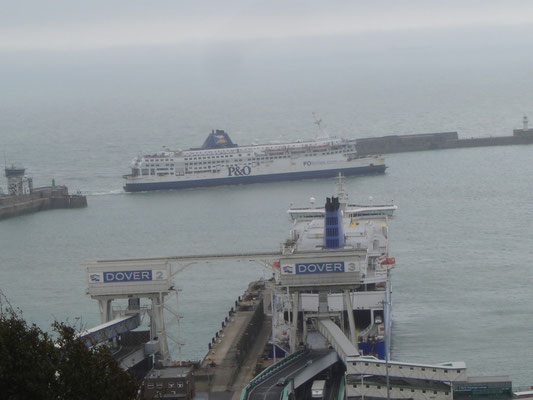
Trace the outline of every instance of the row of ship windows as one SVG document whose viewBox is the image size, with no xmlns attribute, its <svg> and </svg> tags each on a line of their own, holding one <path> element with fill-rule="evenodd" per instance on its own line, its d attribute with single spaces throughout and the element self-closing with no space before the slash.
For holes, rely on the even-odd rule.
<svg viewBox="0 0 533 400">
<path fill-rule="evenodd" d="M 234 156 L 232 155 L 215 155 L 213 156 L 195 157 L 193 157 L 185 158 L 186 161 L 189 160 L 209 159 L 212 158 L 230 158 Z M 251 156 L 250 152 L 247 156 Z"/>
<path fill-rule="evenodd" d="M 276 159 L 281 159 L 290 158 L 290 156 L 285 155 L 283 156 L 259 157 L 255 158 L 250 158 L 245 161 L 266 161 Z M 215 160 L 213 161 L 201 161 L 189 163 L 185 163 L 186 166 L 191 165 L 196 165 L 207 164 L 218 163 L 219 161 L 220 160 Z M 336 153 L 340 153 L 340 151 L 336 152 L 321 153 L 323 155 Z M 232 161 L 242 162 L 244 160 L 242 159 L 236 159 Z M 318 154 L 310 154 L 307 156 L 315 156 Z"/>
<path fill-rule="evenodd" d="M 215 155 L 215 156 L 193 157 L 185 157 L 185 161 L 189 161 L 207 159 L 230 158 L 234 156 L 232 155 Z M 334 154 L 352 151 L 354 150 L 345 149 L 344 150 L 340 150 L 327 152 L 323 152 L 320 154 L 324 155 L 328 154 Z M 275 158 L 287 158 L 291 156 L 289 155 L 282 155 L 284 156 L 274 157 Z M 268 159 L 270 158 L 268 157 L 257 157 L 256 159 Z M 246 154 L 249 158 L 252 154 Z M 310 154 L 306 154 L 306 156 L 312 155 Z M 312 154 L 313 156 L 317 154 Z M 271 157 L 270 157 L 271 160 L 273 158 Z"/>
<path fill-rule="evenodd" d="M 258 160 L 263 161 L 268 160 L 288 158 L 291 156 L 289 155 L 282 155 L 278 156 L 262 157 L 250 158 L 246 161 L 253 161 Z M 326 155 L 341 153 L 345 153 L 349 151 L 349 150 L 336 151 L 317 153 L 305 154 L 305 156 L 316 156 L 317 154 Z M 215 158 L 219 158 L 219 156 L 214 157 L 203 157 L 185 158 L 186 161 L 199 160 L 203 159 L 210 160 Z M 185 165 L 193 165 L 211 163 L 219 162 L 221 160 L 214 160 L 212 161 L 204 161 L 189 163 L 185 163 Z M 175 160 L 161 159 L 154 159 L 149 161 L 153 162 L 173 161 Z M 146 164 L 147 167 L 158 167 L 164 165 L 156 164 Z M 174 167 L 174 163 L 167 164 L 163 166 Z M 243 158 L 232 160 L 240 162 L 243 161 Z M 231 157 L 229 156 L 221 156 L 224 157 Z"/>
<path fill-rule="evenodd" d="M 227 164 L 223 162 L 218 161 L 214 160 L 216 161 L 205 161 L 193 162 L 185 163 L 185 166 L 198 165 L 214 164 L 217 165 L 227 165 L 231 166 L 233 164 Z M 243 161 L 247 162 L 251 162 L 269 160 L 269 158 L 257 158 L 255 159 L 247 159 L 245 160 L 241 159 L 229 160 L 227 161 L 234 162 L 241 162 Z M 281 157 L 270 157 L 270 161 L 274 158 L 283 158 Z"/>
<path fill-rule="evenodd" d="M 426 393 L 427 392 L 426 390 L 416 389 L 411 389 L 409 390 L 413 393 L 416 391 L 418 391 L 422 393 Z M 357 388 L 359 386 L 356 384 L 355 384 L 351 386 L 353 386 L 353 388 Z M 404 388 L 399 388 L 399 391 L 404 391 Z M 365 385 L 366 388 L 370 388 L 370 385 Z M 437 394 L 438 393 L 437 391 L 433 391 L 433 394 Z M 445 395 L 447 395 L 450 393 L 447 391 L 446 390 Z M 378 384 L 377 389 L 381 389 L 381 385 L 380 387 Z"/>
<path fill-rule="evenodd" d="M 221 161 L 217 160 L 213 160 L 215 161 L 202 161 L 185 163 L 185 165 L 195 165 L 208 164 L 221 163 Z M 228 160 L 226 161 L 233 162 L 241 162 L 244 160 L 242 159 L 235 159 L 233 160 Z M 249 161 L 253 159 L 248 159 L 244 161 Z M 225 160 L 224 162 L 226 162 Z"/>
<path fill-rule="evenodd" d="M 231 154 L 227 154 L 225 155 L 215 155 L 211 156 L 195 157 L 185 157 L 185 161 L 194 160 L 204 159 L 217 158 L 229 158 L 234 156 Z M 173 162 L 174 160 L 175 159 L 162 158 L 160 159 L 152 159 L 149 161 L 156 162 Z M 342 149 L 344 150 L 340 150 L 328 152 L 322 152 L 323 155 L 328 154 L 332 154 L 344 152 L 348 152 L 354 150 L 346 149 Z M 252 153 L 248 153 L 247 156 L 250 157 Z"/>
<path fill-rule="evenodd" d="M 240 154 L 239 150 L 236 151 L 238 152 L 233 151 L 228 154 L 215 154 L 211 156 L 205 156 L 203 157 L 198 155 L 198 153 L 193 153 L 190 155 L 194 156 L 198 156 L 193 158 L 195 159 L 203 159 L 212 157 L 215 158 L 233 157 L 235 153 L 236 154 Z M 289 148 L 289 151 L 294 152 L 307 151 L 295 148 Z M 269 151 L 280 152 L 286 152 L 286 150 L 284 149 L 274 149 Z M 188 159 L 192 161 L 193 157 L 190 157 Z M 340 151 L 341 150 L 337 151 L 332 152 L 332 153 L 337 152 L 342 152 Z M 247 153 L 248 156 L 251 156 L 251 153 Z M 346 149 L 342 151 L 351 151 Z M 355 150 L 355 146 L 350 146 L 354 148 Z M 310 150 L 312 151 L 316 151 L 316 149 L 314 150 Z"/>
<path fill-rule="evenodd" d="M 260 157 L 254 158 L 250 158 L 245 161 L 266 161 L 276 159 L 280 159 L 289 158 L 289 156 L 285 155 L 283 156 Z M 218 163 L 220 160 L 215 160 L 211 161 L 202 161 L 185 163 L 185 166 L 197 165 L 208 164 Z M 163 166 L 170 167 L 174 167 L 175 163 L 170 163 L 166 164 L 146 164 L 146 167 L 150 168 Z M 337 153 L 341 153 L 338 151 L 336 152 L 332 152 L 322 153 L 322 155 Z M 231 161 L 239 162 L 243 162 L 243 159 L 236 159 Z M 318 154 L 309 154 L 309 156 L 315 156 Z M 187 157 L 185 160 L 189 160 Z"/>
<path fill-rule="evenodd" d="M 166 175 L 173 174 L 173 171 L 168 172 L 170 171 L 167 169 L 162 169 L 160 168 L 156 170 L 152 168 L 153 169 L 143 169 L 140 171 L 142 176 L 155 175 Z M 213 167 L 190 167 L 186 170 L 189 171 L 214 171 L 216 170 L 211 168 Z M 139 172 L 134 172 L 134 176 L 138 176 Z M 180 175 L 180 173 L 176 172 L 176 175 Z M 237 166 L 237 164 L 233 165 L 228 165 L 231 166 Z"/>
<path fill-rule="evenodd" d="M 380 367 L 380 365 L 386 365 L 384 364 L 375 363 L 374 366 L 376 367 Z M 357 366 L 358 363 L 356 362 L 352 362 L 353 367 L 354 366 Z M 442 370 L 444 373 L 448 373 L 448 371 L 449 370 L 446 369 Z M 422 371 L 424 371 L 427 369 L 423 367 L 419 369 Z M 364 363 L 365 366 L 369 366 L 369 363 L 367 362 Z M 434 368 L 433 367 L 432 372 L 436 372 L 438 371 Z M 398 369 L 403 369 L 403 366 L 398 366 Z M 458 369 L 457 368 L 456 372 L 459 373 L 462 371 Z M 414 370 L 414 367 L 409 367 L 410 370 Z M 391 366 L 389 363 L 388 368 L 391 368 Z"/>
<path fill-rule="evenodd" d="M 187 169 L 189 171 L 194 170 L 192 171 L 201 170 L 207 171 L 210 170 L 215 170 L 217 166 L 218 167 L 222 167 L 221 165 L 213 166 L 215 165 L 211 166 L 202 166 L 196 167 L 188 166 Z M 241 164 L 226 164 L 228 165 L 224 165 L 224 167 L 239 167 L 243 165 Z M 252 166 L 252 164 L 245 163 L 244 166 Z"/>
</svg>

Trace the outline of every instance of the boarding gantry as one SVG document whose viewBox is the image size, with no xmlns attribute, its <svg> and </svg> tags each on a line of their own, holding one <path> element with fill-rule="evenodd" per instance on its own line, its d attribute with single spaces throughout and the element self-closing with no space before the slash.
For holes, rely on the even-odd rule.
<svg viewBox="0 0 533 400">
<path fill-rule="evenodd" d="M 115 318 L 117 314 L 120 316 L 147 313 L 150 318 L 150 340 L 158 342 L 159 346 L 160 360 L 163 365 L 169 365 L 171 361 L 169 352 L 163 312 L 166 297 L 172 293 L 177 293 L 172 280 L 171 268 L 169 262 L 150 262 L 132 260 L 128 261 L 96 261 L 83 264 L 87 268 L 88 288 L 88 294 L 99 303 L 101 325 Z M 116 309 L 112 308 L 112 302 L 119 299 L 128 299 L 128 306 L 124 309 Z M 141 307 L 140 299 L 147 299 L 151 301 L 151 305 L 147 307 Z"/>
</svg>

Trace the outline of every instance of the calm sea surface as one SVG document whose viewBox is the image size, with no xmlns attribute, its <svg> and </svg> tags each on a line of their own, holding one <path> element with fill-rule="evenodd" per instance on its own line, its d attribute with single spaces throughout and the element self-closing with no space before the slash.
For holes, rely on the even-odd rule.
<svg viewBox="0 0 533 400">
<path fill-rule="evenodd" d="M 1 100 L 0 147 L 8 160 L 24 165 L 38 187 L 50 184 L 51 180 L 88 194 L 89 208 L 78 210 L 56 210 L 0 221 L 0 288 L 15 307 L 20 308 L 26 318 L 47 330 L 53 320 L 81 321 L 86 328 L 99 323 L 98 305 L 86 295 L 86 277 L 81 262 L 94 259 L 161 256 L 201 253 L 277 250 L 286 238 L 291 225 L 285 212 L 291 203 L 305 206 L 312 195 L 319 201 L 335 191 L 333 179 L 134 194 L 123 193 L 121 175 L 128 173 L 130 160 L 140 152 L 158 151 L 164 144 L 172 148 L 200 146 L 210 129 L 226 129 L 237 143 L 313 137 L 315 132 L 310 113 L 317 110 L 331 134 L 346 137 L 363 137 L 399 133 L 418 133 L 457 130 L 462 137 L 510 135 L 528 109 L 533 119 L 533 81 L 529 72 L 518 67 L 513 78 L 502 77 L 497 71 L 453 76 L 403 72 L 403 76 L 373 75 L 364 81 L 343 80 L 335 76 L 319 83 L 306 76 L 279 85 L 268 81 L 259 87 L 240 84 L 191 83 L 183 79 L 149 87 L 131 79 L 130 87 L 123 82 L 94 87 L 90 82 L 68 86 L 54 83 L 33 91 L 24 86 Z M 533 383 L 533 246 L 533 146 L 507 146 L 387 155 L 388 170 L 385 175 L 347 178 L 345 183 L 353 201 L 394 201 L 400 208 L 390 226 L 390 249 L 398 264 L 393 273 L 393 359 L 417 362 L 466 361 L 469 375 L 511 375 L 515 384 Z M 234 301 L 253 279 L 270 276 L 270 272 L 252 263 L 192 265 L 175 279 L 181 289 L 180 298 L 184 360 L 203 358 L 211 338 Z"/>
</svg>

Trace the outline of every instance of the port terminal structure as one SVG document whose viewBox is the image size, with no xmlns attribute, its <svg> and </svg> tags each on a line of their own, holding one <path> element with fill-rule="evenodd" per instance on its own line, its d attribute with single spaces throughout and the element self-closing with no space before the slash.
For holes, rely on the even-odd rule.
<svg viewBox="0 0 533 400">
<path fill-rule="evenodd" d="M 102 324 L 82 333 L 85 340 L 92 345 L 114 339 L 121 333 L 134 329 L 139 326 L 141 313 L 149 313 L 151 330 L 150 339 L 141 351 L 122 361 L 121 365 L 126 368 L 133 364 L 132 359 L 142 359 L 141 354 L 157 356 L 156 364 L 169 367 L 173 364 L 168 349 L 168 339 L 163 311 L 169 309 L 165 304 L 165 299 L 176 290 L 172 278 L 195 262 L 250 261 L 270 267 L 275 273 L 280 270 L 276 266 L 283 252 L 250 253 L 196 255 L 156 258 L 105 260 L 85 263 L 89 285 L 88 294 L 98 301 Z M 373 397 L 386 398 L 386 386 L 384 382 L 387 361 L 360 355 L 352 341 L 329 316 L 318 316 L 316 323 L 317 330 L 329 344 L 328 348 L 310 348 L 292 343 L 295 349 L 245 385 L 243 392 L 236 390 L 234 398 L 251 399 L 263 398 L 266 391 L 270 397 L 276 392 L 280 399 L 294 393 L 316 376 L 340 364 L 345 370 L 343 389 L 348 398 Z M 407 398 L 451 398 L 451 382 L 467 380 L 465 363 L 450 363 L 442 365 L 424 365 L 390 361 L 388 365 L 391 396 L 402 398 L 394 392 L 403 393 L 406 379 L 419 388 L 415 391 L 428 396 L 412 396 L 411 390 L 405 392 Z M 112 302 L 118 299 L 128 299 L 128 308 L 112 309 Z M 144 307 L 140 306 L 140 298 L 150 299 L 152 306 Z M 210 375 L 210 381 L 216 381 L 216 373 L 224 373 L 224 368 L 219 368 Z M 277 385 L 281 377 L 287 378 L 287 384 L 283 386 Z M 432 390 L 427 390 L 427 385 L 431 386 Z M 231 340 L 230 336 L 222 340 Z M 298 286 L 299 292 L 304 287 Z M 304 335 L 302 330 L 298 335 Z M 435 397 L 435 390 L 439 395 Z"/>
<path fill-rule="evenodd" d="M 105 342 L 116 342 L 118 337 L 140 326 L 141 314 L 149 315 L 149 334 L 147 342 L 128 357 L 121 358 L 121 364 L 125 369 L 135 368 L 134 361 L 152 357 L 156 369 L 144 376 L 175 378 L 182 376 L 187 391 L 178 395 L 176 391 L 152 390 L 152 395 L 168 398 L 190 398 L 195 391 L 190 384 L 191 370 L 169 372 L 173 367 L 168 345 L 168 337 L 181 348 L 181 341 L 173 339 L 166 329 L 164 310 L 168 310 L 177 319 L 179 327 L 180 314 L 165 303 L 169 295 L 177 292 L 173 277 L 196 263 L 245 262 L 258 263 L 272 272 L 272 279 L 253 283 L 222 323 L 222 328 L 208 345 L 209 351 L 193 375 L 200 397 L 221 400 L 307 399 L 314 380 L 328 380 L 328 399 L 440 399 L 469 398 L 469 391 L 478 390 L 483 384 L 492 385 L 489 394 L 499 393 L 501 398 L 509 398 L 508 378 L 487 382 L 467 377 L 465 363 L 425 364 L 390 361 L 391 295 L 390 275 L 396 260 L 388 255 L 388 222 L 397 206 L 392 205 L 364 206 L 350 204 L 339 177 L 336 197 L 327 198 L 325 206 L 317 208 L 311 198 L 311 208 L 291 208 L 288 212 L 293 221 L 289 237 L 276 252 L 191 255 L 155 258 L 103 260 L 84 263 L 88 281 L 88 294 L 99 303 L 101 325 L 83 333 L 82 337 L 89 345 Z M 114 300 L 127 300 L 127 307 L 117 309 L 111 305 Z M 266 348 L 271 360 L 258 368 L 259 358 L 264 358 Z"/>
<path fill-rule="evenodd" d="M 307 386 L 317 376 L 341 370 L 341 379 L 332 384 L 331 391 L 335 398 L 380 398 L 447 399 L 458 398 L 456 388 L 480 387 L 479 378 L 467 378 L 465 363 L 459 362 L 431 365 L 382 360 L 369 356 L 362 356 L 350 339 L 331 318 L 318 318 L 316 322 L 317 330 L 329 344 L 328 348 L 313 348 L 309 346 L 297 346 L 295 351 L 278 360 L 258 374 L 249 373 L 250 380 L 239 381 L 234 376 L 232 389 L 209 386 L 205 389 L 208 398 L 235 399 L 276 399 L 303 398 L 299 389 Z M 155 364 L 164 369 L 173 367 L 169 352 L 163 310 L 170 310 L 164 300 L 177 291 L 172 278 L 191 265 L 202 262 L 238 261 L 255 262 L 270 268 L 276 273 L 280 269 L 276 266 L 283 252 L 247 253 L 196 255 L 156 258 L 105 260 L 85 263 L 89 285 L 88 294 L 99 303 L 102 324 L 80 334 L 89 346 L 117 339 L 119 335 L 138 328 L 141 314 L 146 313 L 150 316 L 150 336 L 145 344 L 121 360 L 121 366 L 125 369 L 135 368 L 135 362 L 146 357 L 155 357 Z M 225 376 L 236 373 L 224 367 L 225 357 L 221 357 L 222 363 L 209 371 L 208 379 L 215 383 L 219 374 Z M 234 336 L 229 334 L 221 337 L 209 349 L 229 347 Z M 267 282 L 264 289 L 255 301 L 268 301 L 269 290 L 273 294 L 275 283 Z M 116 309 L 112 308 L 112 300 L 128 299 L 128 307 Z M 225 328 L 229 330 L 240 312 L 235 312 L 227 321 Z M 149 306 L 141 306 L 140 298 L 148 299 L 153 303 Z M 199 382 L 202 378 L 203 369 L 194 374 Z M 202 362 L 208 366 L 210 352 Z M 248 355 L 252 359 L 259 357 L 259 352 Z M 273 304 L 264 307 L 270 309 L 272 318 Z M 500 380 L 507 385 L 508 376 Z M 285 383 L 278 385 L 282 377 Z M 387 385 L 387 370 L 389 381 Z"/>
<path fill-rule="evenodd" d="M 252 311 L 231 310 L 220 331 L 209 345 L 209 352 L 194 375 L 199 391 L 205 393 L 208 398 L 242 400 L 305 398 L 311 382 L 318 377 L 328 377 L 334 383 L 329 390 L 335 392 L 333 397 L 358 399 L 367 398 L 453 399 L 455 387 L 469 387 L 465 364 L 461 362 L 430 365 L 390 361 L 388 347 L 385 347 L 385 359 L 364 355 L 359 340 L 360 334 L 352 311 L 358 303 L 390 302 L 390 285 L 380 289 L 381 298 L 375 293 L 358 291 L 365 281 L 387 282 L 393 264 L 384 261 L 379 255 L 387 254 L 387 242 L 379 239 L 380 235 L 386 238 L 387 232 L 381 221 L 388 221 L 385 215 L 368 216 L 349 222 L 353 232 L 341 232 L 338 198 L 332 198 L 326 203 L 323 221 L 320 225 L 307 224 L 308 230 L 293 230 L 288 241 L 282 244 L 281 251 L 271 252 L 196 255 L 154 258 L 103 260 L 85 263 L 88 282 L 88 294 L 99 303 L 101 325 L 81 334 L 88 343 L 116 341 L 120 335 L 139 326 L 142 313 L 149 316 L 150 331 L 147 343 L 120 360 L 124 369 L 134 367 L 135 360 L 152 357 L 157 368 L 174 368 L 168 346 L 169 333 L 166 328 L 164 310 L 168 310 L 179 321 L 180 313 L 171 310 L 167 301 L 170 295 L 177 293 L 173 278 L 194 263 L 232 261 L 259 263 L 273 271 L 273 280 L 266 282 L 254 297 Z M 258 362 L 265 345 L 252 346 L 253 352 L 240 359 L 238 343 L 262 315 L 263 310 L 270 323 L 261 325 L 256 337 L 266 337 L 273 361 L 258 374 L 255 368 L 245 368 L 247 361 Z M 343 241 L 358 232 L 377 227 L 367 246 L 353 246 Z M 378 331 L 391 322 L 387 311 L 380 322 L 377 304 L 370 315 Z M 299 251 L 295 246 L 302 234 L 312 238 Z M 111 304 L 116 300 L 127 300 L 127 307 L 115 308 Z M 141 299 L 149 301 L 143 306 Z"/>
</svg>

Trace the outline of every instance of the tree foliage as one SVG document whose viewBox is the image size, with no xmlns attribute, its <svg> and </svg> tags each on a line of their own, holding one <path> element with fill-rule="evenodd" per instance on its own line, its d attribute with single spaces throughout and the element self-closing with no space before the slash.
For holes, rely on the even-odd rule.
<svg viewBox="0 0 533 400">
<path fill-rule="evenodd" d="M 105 346 L 88 348 L 78 336 L 74 328 L 63 323 L 55 322 L 52 326 L 57 335 L 56 340 L 34 324 L 30 325 L 22 318 L 22 314 L 13 310 L 9 303 L 5 304 L 0 295 L 0 397 L 7 400 L 40 399 L 69 400 L 73 399 L 84 400 L 124 400 L 134 399 L 139 383 L 128 373 L 122 370 Z"/>
</svg>

